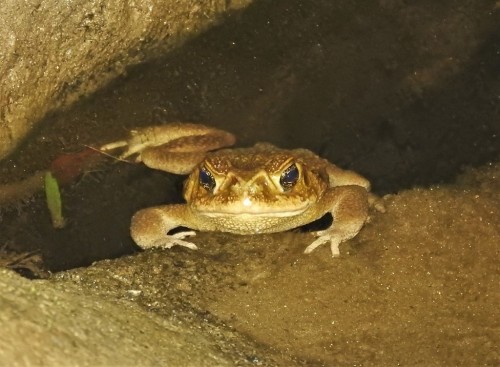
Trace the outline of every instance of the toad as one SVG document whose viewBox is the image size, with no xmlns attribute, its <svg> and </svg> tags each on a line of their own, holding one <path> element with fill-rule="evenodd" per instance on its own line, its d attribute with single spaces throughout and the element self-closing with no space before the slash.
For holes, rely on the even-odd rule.
<svg viewBox="0 0 500 367">
<path fill-rule="evenodd" d="M 186 203 L 158 206 L 141 210 L 133 216 L 131 224 L 131 236 L 138 246 L 144 249 L 154 247 L 169 248 L 176 245 L 196 249 L 196 245 L 185 239 L 199 231 L 220 231 L 246 235 L 286 231 L 313 222 L 330 212 L 334 220 L 328 228 L 312 233 L 317 238 L 303 251 L 308 254 L 322 244 L 329 244 L 333 257 L 339 256 L 339 244 L 356 236 L 363 226 L 368 216 L 369 200 L 375 196 L 369 193 L 370 185 L 366 179 L 354 172 L 342 169 L 306 149 L 280 149 L 268 143 L 258 143 L 248 148 L 226 149 L 235 143 L 235 136 L 228 132 L 199 124 L 183 123 L 174 123 L 166 125 L 148 127 L 132 131 L 129 139 L 103 145 L 100 150 L 108 151 L 120 148 L 124 150 L 119 158 L 126 159 L 137 154 L 136 161 L 141 161 L 149 167 L 177 174 L 188 175 L 183 192 Z M 179 226 L 193 229 L 172 234 L 168 233 Z"/>
</svg>

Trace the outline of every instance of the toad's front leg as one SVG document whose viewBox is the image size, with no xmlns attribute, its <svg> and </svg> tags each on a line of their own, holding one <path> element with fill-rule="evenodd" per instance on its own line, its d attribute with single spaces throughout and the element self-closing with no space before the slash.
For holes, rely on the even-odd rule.
<svg viewBox="0 0 500 367">
<path fill-rule="evenodd" d="M 190 213 L 189 208 L 185 205 L 180 204 L 178 205 L 168 205 L 149 208 L 138 211 L 132 218 L 131 229 L 131 236 L 138 246 L 144 249 L 153 247 L 170 248 L 176 245 L 186 247 L 192 249 L 198 249 L 194 243 L 184 240 L 185 237 L 196 235 L 195 231 L 184 231 L 168 236 L 168 232 L 175 228 L 180 226 L 191 227 L 189 223 Z"/>
<path fill-rule="evenodd" d="M 318 238 L 304 250 L 305 253 L 310 253 L 317 247 L 325 243 L 330 242 L 332 256 L 336 257 L 340 255 L 339 248 L 339 244 L 356 236 L 363 226 L 368 216 L 368 191 L 363 187 L 355 185 L 341 186 L 333 187 L 327 190 L 319 205 L 323 206 L 324 212 L 331 212 L 333 219 L 332 225 L 325 230 L 319 231 L 314 233 Z"/>
</svg>

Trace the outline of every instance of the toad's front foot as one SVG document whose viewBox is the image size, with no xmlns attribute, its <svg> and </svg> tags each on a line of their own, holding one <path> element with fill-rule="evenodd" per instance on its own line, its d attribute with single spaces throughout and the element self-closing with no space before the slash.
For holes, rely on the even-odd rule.
<svg viewBox="0 0 500 367">
<path fill-rule="evenodd" d="M 364 187 L 356 185 L 348 185 L 342 186 L 334 187 L 327 191 L 323 198 L 323 204 L 333 206 L 330 212 L 333 218 L 333 222 L 331 226 L 324 230 L 312 233 L 318 238 L 308 246 L 304 252 L 308 254 L 322 244 L 330 242 L 330 249 L 333 257 L 337 257 L 340 255 L 339 246 L 342 242 L 346 241 L 356 236 L 363 226 L 368 216 L 368 193 Z"/>
<path fill-rule="evenodd" d="M 309 254 L 318 247 L 323 244 L 330 242 L 330 248 L 332 257 L 339 257 L 340 255 L 339 246 L 343 239 L 342 235 L 334 230 L 325 230 L 323 231 L 318 231 L 313 234 L 318 237 L 318 238 L 309 245 L 304 251 L 305 254 Z"/>
<path fill-rule="evenodd" d="M 188 211 L 185 205 L 168 205 L 164 206 L 140 210 L 133 216 L 131 226 L 131 235 L 136 244 L 140 247 L 144 249 L 155 247 L 166 248 L 170 248 L 174 246 L 182 246 L 191 249 L 197 249 L 197 246 L 193 243 L 185 240 L 185 238 L 196 235 L 196 232 L 192 230 L 186 230 L 173 234 L 167 234 L 175 228 L 189 225 L 181 218 L 186 217 Z"/>
<path fill-rule="evenodd" d="M 182 231 L 184 232 L 179 232 L 172 235 L 168 235 L 164 237 L 163 242 L 159 247 L 166 248 L 170 248 L 176 245 L 179 246 L 186 247 L 193 250 L 199 249 L 194 243 L 184 240 L 184 238 L 193 236 L 197 235 L 195 231 Z"/>
<path fill-rule="evenodd" d="M 169 249 L 175 246 L 180 246 L 188 248 L 192 250 L 197 250 L 198 248 L 194 243 L 184 240 L 184 238 L 197 235 L 195 231 L 186 231 L 182 232 L 179 232 L 172 235 L 166 235 L 159 237 L 153 238 L 155 237 L 142 236 L 134 240 L 143 248 L 158 248 Z"/>
</svg>

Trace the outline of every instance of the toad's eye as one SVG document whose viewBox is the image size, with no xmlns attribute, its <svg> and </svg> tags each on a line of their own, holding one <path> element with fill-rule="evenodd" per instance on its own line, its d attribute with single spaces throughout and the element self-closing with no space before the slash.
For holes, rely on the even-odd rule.
<svg viewBox="0 0 500 367">
<path fill-rule="evenodd" d="M 216 185 L 215 179 L 208 169 L 204 167 L 203 166 L 200 170 L 199 175 L 199 181 L 200 185 L 206 189 L 207 191 L 212 192 L 214 189 Z"/>
<path fill-rule="evenodd" d="M 299 171 L 295 163 L 294 163 L 284 170 L 280 178 L 280 184 L 285 191 L 287 191 L 291 189 L 296 183 L 299 177 Z"/>
</svg>

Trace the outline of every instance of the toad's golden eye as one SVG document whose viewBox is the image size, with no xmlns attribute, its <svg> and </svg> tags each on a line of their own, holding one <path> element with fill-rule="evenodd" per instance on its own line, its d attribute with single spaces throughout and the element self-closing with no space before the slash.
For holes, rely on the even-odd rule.
<svg viewBox="0 0 500 367">
<path fill-rule="evenodd" d="M 199 177 L 199 181 L 200 185 L 210 192 L 213 192 L 214 188 L 215 188 L 216 184 L 214 177 L 206 167 L 202 167 L 201 169 L 200 167 Z"/>
<path fill-rule="evenodd" d="M 294 163 L 289 166 L 289 167 L 285 169 L 281 175 L 280 180 L 280 184 L 285 192 L 291 189 L 296 183 L 299 177 L 299 171 L 295 163 Z"/>
</svg>

